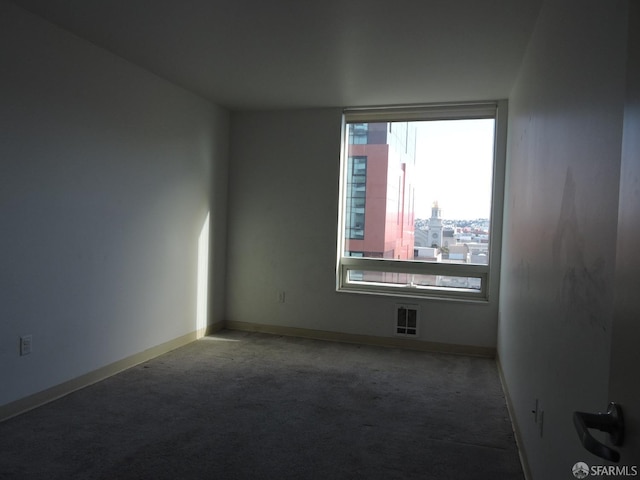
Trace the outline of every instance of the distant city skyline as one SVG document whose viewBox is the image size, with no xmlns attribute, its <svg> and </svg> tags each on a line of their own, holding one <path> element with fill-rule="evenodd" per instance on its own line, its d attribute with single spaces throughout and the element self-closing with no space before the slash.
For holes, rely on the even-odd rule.
<svg viewBox="0 0 640 480">
<path fill-rule="evenodd" d="M 431 207 L 436 200 L 442 210 L 442 218 L 446 220 L 471 220 L 481 218 L 490 218 L 494 135 L 494 119 L 480 119 L 459 121 L 434 121 L 418 122 L 418 131 L 416 145 L 416 178 L 418 182 L 415 186 L 415 218 L 428 219 L 431 215 Z"/>
</svg>

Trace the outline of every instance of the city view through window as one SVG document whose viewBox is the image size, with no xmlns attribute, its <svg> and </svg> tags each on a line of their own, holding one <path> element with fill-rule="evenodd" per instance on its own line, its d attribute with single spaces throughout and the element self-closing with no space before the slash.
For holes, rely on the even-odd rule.
<svg viewBox="0 0 640 480">
<path fill-rule="evenodd" d="M 344 257 L 352 257 L 476 265 L 488 265 L 491 219 L 492 179 L 494 159 L 494 118 L 401 122 L 347 123 L 347 152 L 344 215 Z M 350 270 L 349 281 L 389 284 L 407 284 L 480 290 L 480 278 L 474 277 L 415 274 L 379 271 Z"/>
</svg>

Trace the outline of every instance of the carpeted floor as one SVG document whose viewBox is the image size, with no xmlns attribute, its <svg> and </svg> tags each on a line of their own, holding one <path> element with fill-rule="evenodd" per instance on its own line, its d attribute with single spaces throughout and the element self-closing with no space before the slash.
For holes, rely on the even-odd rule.
<svg viewBox="0 0 640 480">
<path fill-rule="evenodd" d="M 39 408 L 0 423 L 0 478 L 13 480 L 140 479 L 166 480 L 205 479 L 454 479 L 524 479 L 494 360 L 345 344 L 224 330 Z"/>
</svg>

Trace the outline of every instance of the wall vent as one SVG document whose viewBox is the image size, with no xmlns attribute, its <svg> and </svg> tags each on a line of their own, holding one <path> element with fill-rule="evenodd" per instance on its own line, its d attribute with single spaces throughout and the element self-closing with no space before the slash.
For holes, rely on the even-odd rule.
<svg viewBox="0 0 640 480">
<path fill-rule="evenodd" d="M 397 335 L 406 336 L 417 337 L 418 333 L 418 305 L 396 304 L 396 327 L 395 332 Z"/>
</svg>

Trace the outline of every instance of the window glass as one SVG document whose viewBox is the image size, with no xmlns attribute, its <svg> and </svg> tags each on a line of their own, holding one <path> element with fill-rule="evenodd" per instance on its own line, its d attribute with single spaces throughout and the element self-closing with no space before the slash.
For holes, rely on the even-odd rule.
<svg viewBox="0 0 640 480">
<path fill-rule="evenodd" d="M 373 125 L 376 130 L 388 132 L 385 145 L 361 143 L 350 144 L 346 180 L 346 222 L 344 252 L 363 251 L 373 258 L 385 258 L 456 263 L 488 263 L 490 230 L 494 128 L 494 119 L 473 119 L 469 120 L 455 120 L 382 123 Z M 360 138 L 350 134 L 349 139 Z M 348 125 L 351 131 L 356 125 Z"/>
</svg>

